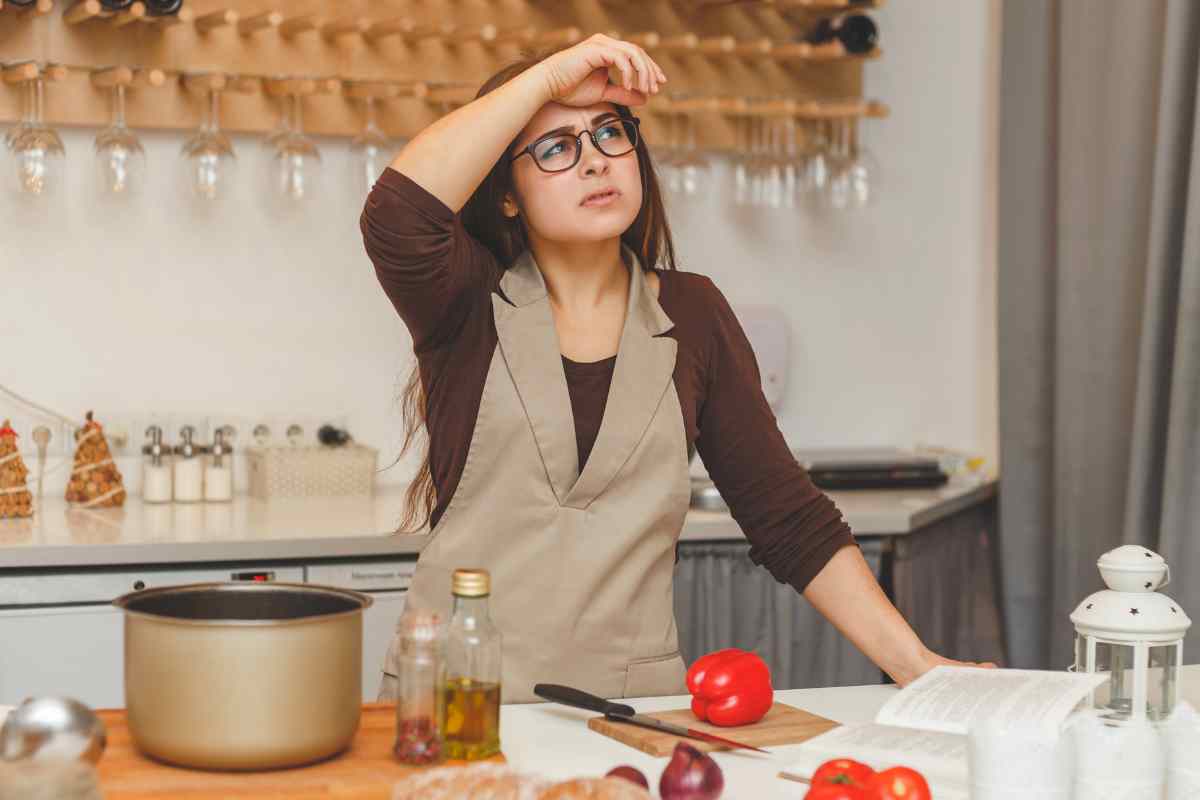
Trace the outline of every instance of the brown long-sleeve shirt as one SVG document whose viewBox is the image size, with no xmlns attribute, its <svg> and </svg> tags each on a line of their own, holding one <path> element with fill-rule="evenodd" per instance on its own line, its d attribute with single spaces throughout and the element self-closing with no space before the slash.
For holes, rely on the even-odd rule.
<svg viewBox="0 0 1200 800">
<path fill-rule="evenodd" d="M 666 334 L 678 343 L 674 380 L 683 415 L 688 447 L 698 450 L 713 480 L 751 544 L 750 558 L 768 569 L 775 578 L 802 591 L 839 549 L 855 541 L 833 502 L 815 486 L 790 452 L 761 390 L 761 381 L 754 353 L 726 299 L 707 277 L 687 272 L 659 270 L 659 304 L 675 326 Z M 491 302 L 503 270 L 495 255 L 465 230 L 458 215 L 409 177 L 388 168 L 369 195 L 360 221 L 364 242 L 386 294 L 410 330 L 426 395 L 431 470 L 437 498 L 430 524 L 435 526 L 449 503 L 463 471 L 488 369 L 498 342 Z M 615 357 L 592 363 L 563 362 L 574 419 L 581 470 L 598 433 L 615 364 Z"/>
</svg>

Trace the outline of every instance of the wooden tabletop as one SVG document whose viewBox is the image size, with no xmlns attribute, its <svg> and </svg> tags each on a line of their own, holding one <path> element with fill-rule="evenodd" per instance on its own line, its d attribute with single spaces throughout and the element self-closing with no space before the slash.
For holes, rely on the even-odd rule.
<svg viewBox="0 0 1200 800">
<path fill-rule="evenodd" d="M 108 746 L 97 767 L 101 786 L 106 800 L 257 800 L 312 800 L 316 798 L 352 798 L 364 800 L 389 800 L 394 783 L 417 769 L 396 763 L 391 754 L 395 729 L 395 706 L 390 704 L 365 704 L 359 729 L 350 747 L 340 755 L 316 764 L 296 768 L 258 772 L 211 772 L 170 766 L 146 757 L 137 750 L 132 740 L 124 710 L 105 710 L 97 712 L 107 727 Z"/>
</svg>

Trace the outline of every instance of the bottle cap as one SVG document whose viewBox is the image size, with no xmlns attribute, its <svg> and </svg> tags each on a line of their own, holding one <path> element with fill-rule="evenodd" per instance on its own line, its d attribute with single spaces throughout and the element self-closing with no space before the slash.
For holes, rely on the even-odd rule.
<svg viewBox="0 0 1200 800">
<path fill-rule="evenodd" d="M 452 593 L 457 596 L 464 597 L 484 597 L 490 595 L 490 574 L 484 569 L 458 569 L 453 572 L 452 583 Z"/>
</svg>

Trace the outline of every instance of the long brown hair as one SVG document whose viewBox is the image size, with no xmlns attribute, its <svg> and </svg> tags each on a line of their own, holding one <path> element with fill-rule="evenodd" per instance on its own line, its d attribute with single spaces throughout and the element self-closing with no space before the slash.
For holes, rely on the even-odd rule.
<svg viewBox="0 0 1200 800">
<path fill-rule="evenodd" d="M 459 213 L 466 231 L 492 251 L 503 269 L 507 269 L 530 246 L 522 217 L 506 217 L 502 211 L 503 199 L 513 188 L 509 151 L 516 144 L 514 138 Z M 656 174 L 644 137 L 639 135 L 636 150 L 642 185 L 642 204 L 636 219 L 621 236 L 621 242 L 636 253 L 644 269 L 676 269 L 674 247 Z M 399 529 L 403 532 L 415 532 L 427 523 L 436 504 L 436 491 L 430 467 L 429 443 L 426 439 L 421 468 L 406 492 L 405 511 Z M 417 435 L 426 423 L 427 399 L 419 365 L 415 363 L 400 400 L 404 421 L 404 438 L 400 459 L 417 440 Z M 494 90 L 538 63 L 555 51 L 527 55 L 508 65 L 484 82 L 476 94 L 476 99 Z M 621 117 L 631 117 L 630 109 L 614 103 Z"/>
</svg>

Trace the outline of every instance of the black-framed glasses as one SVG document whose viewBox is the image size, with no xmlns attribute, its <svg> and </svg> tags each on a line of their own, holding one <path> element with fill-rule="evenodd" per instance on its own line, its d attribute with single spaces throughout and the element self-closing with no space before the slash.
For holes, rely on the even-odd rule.
<svg viewBox="0 0 1200 800">
<path fill-rule="evenodd" d="M 595 148 L 605 155 L 611 157 L 625 155 L 637 147 L 640 118 L 634 117 L 614 117 L 605 121 L 594 130 L 585 130 L 576 135 L 566 133 L 552 134 L 536 141 L 524 148 L 510 159 L 510 164 L 525 155 L 529 155 L 536 166 L 544 172 L 553 173 L 569 170 L 577 164 L 581 157 L 583 136 L 587 135 Z"/>
</svg>

